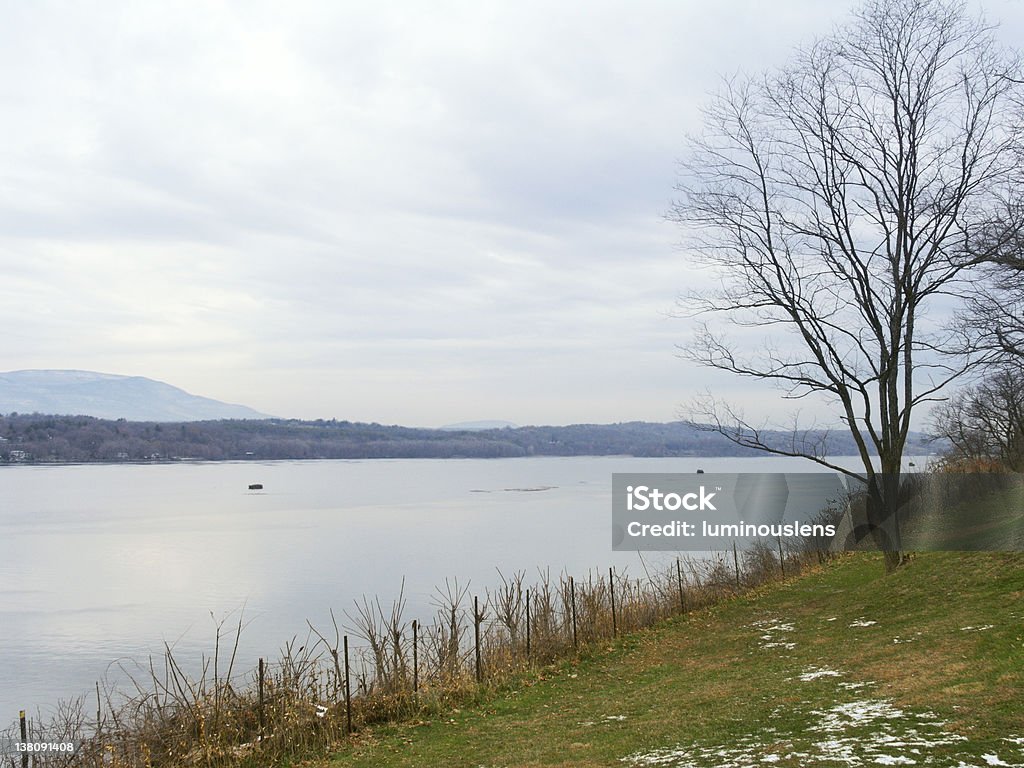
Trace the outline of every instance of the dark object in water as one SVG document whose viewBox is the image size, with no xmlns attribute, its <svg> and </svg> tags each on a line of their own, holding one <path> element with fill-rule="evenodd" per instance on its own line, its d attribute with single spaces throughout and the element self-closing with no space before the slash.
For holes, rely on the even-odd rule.
<svg viewBox="0 0 1024 768">
<path fill-rule="evenodd" d="M 704 472 L 704 470 L 702 469 L 697 469 L 696 473 L 699 474 L 703 474 Z"/>
<path fill-rule="evenodd" d="M 249 484 L 248 487 L 249 490 L 263 490 L 264 485 L 259 483 L 255 483 L 253 484 Z"/>
</svg>

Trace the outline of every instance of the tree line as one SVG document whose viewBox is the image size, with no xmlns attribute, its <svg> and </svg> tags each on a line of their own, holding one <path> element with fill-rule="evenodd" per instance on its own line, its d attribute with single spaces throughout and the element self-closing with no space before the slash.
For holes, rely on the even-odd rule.
<svg viewBox="0 0 1024 768">
<path fill-rule="evenodd" d="M 499 458 L 533 456 L 621 455 L 650 457 L 750 456 L 758 452 L 682 422 L 660 424 L 640 422 L 601 425 L 537 426 L 471 431 L 428 429 L 334 420 L 226 420 L 178 423 L 117 421 L 81 416 L 11 414 L 0 417 L 0 462 L 19 463 L 259 460 L 413 458 Z M 780 445 L 793 441 L 792 435 L 781 431 L 769 437 Z M 849 438 L 834 442 L 838 450 L 855 450 Z M 933 450 L 920 435 L 916 444 L 922 453 Z"/>
</svg>

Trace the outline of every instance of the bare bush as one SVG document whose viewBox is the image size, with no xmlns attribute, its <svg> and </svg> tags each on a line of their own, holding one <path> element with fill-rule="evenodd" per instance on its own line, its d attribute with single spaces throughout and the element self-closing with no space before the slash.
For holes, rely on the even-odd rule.
<svg viewBox="0 0 1024 768">
<path fill-rule="evenodd" d="M 507 683 L 528 670 L 607 641 L 615 635 L 644 629 L 671 615 L 706 607 L 780 575 L 778 555 L 766 544 L 734 559 L 731 551 L 706 559 L 680 558 L 658 565 L 643 562 L 643 578 L 613 571 L 575 579 L 564 573 L 556 580 L 545 570 L 531 587 L 519 571 L 474 600 L 468 588 L 453 580 L 435 591 L 433 622 L 416 624 L 415 644 L 405 613 L 404 581 L 398 597 L 388 608 L 378 599 L 362 598 L 347 616 L 358 645 L 350 645 L 332 610 L 330 630 L 322 630 L 309 623 L 306 638 L 293 637 L 282 646 L 278 659 L 243 674 L 236 671 L 239 640 L 246 624 L 241 617 L 229 628 L 216 622 L 212 655 L 201 659 L 194 673 L 167 644 L 161 659 L 121 667 L 126 687 L 97 687 L 95 719 L 82 698 L 61 703 L 50 718 L 37 717 L 29 722 L 30 739 L 79 742 L 76 754 L 49 753 L 34 757 L 33 768 L 137 766 L 226 766 L 280 762 L 323 753 L 347 738 L 350 718 L 353 731 L 373 723 L 428 716 L 475 697 L 482 689 Z M 786 555 L 787 569 L 818 560 L 816 552 L 798 551 Z M 17 726 L 1 735 L 16 740 Z M 18 768 L 13 757 L 0 764 Z M 475 680 L 479 653 L 481 683 Z"/>
</svg>

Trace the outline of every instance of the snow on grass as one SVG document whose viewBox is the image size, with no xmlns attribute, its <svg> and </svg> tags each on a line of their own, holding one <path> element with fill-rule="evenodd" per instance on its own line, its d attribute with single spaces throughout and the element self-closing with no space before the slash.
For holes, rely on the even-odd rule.
<svg viewBox="0 0 1024 768">
<path fill-rule="evenodd" d="M 841 677 L 842 673 L 832 669 L 828 668 L 810 667 L 798 676 L 798 679 L 803 682 L 807 682 L 826 677 Z"/>
<path fill-rule="evenodd" d="M 991 753 L 984 753 L 981 758 L 985 766 L 997 766 L 1007 768 L 1024 768 L 1024 763 L 1008 763 L 1002 760 L 997 754 Z M 982 768 L 984 767 L 974 762 L 968 763 L 962 760 L 953 768 Z M 1004 741 L 1011 741 L 1011 739 L 1004 739 Z"/>
<path fill-rule="evenodd" d="M 914 637 L 905 637 L 898 636 L 893 639 L 893 644 L 902 644 L 909 643 L 913 642 L 922 636 L 922 632 L 919 631 L 914 634 Z"/>
<path fill-rule="evenodd" d="M 776 724 L 782 717 L 799 724 L 786 728 L 763 727 L 726 744 L 680 744 L 664 748 L 637 752 L 621 758 L 621 762 L 635 767 L 660 766 L 667 768 L 756 768 L 781 762 L 804 766 L 890 766 L 917 765 L 944 768 L 1024 768 L 1024 762 L 1005 762 L 994 750 L 977 756 L 980 751 L 971 753 L 967 737 L 950 731 L 934 712 L 926 711 L 905 711 L 888 699 L 863 697 L 837 703 L 826 708 L 811 709 L 809 701 L 788 705 L 784 713 L 779 706 L 771 715 Z M 758 646 L 764 649 L 797 647 L 788 635 L 796 630 L 794 623 L 773 618 L 753 622 L 750 627 L 758 632 Z M 810 666 L 790 680 L 805 682 L 843 677 L 843 672 L 824 666 Z M 850 682 L 840 680 L 835 682 L 838 697 L 863 696 L 862 689 L 876 685 L 875 681 Z M 1024 760 L 1024 736 L 1008 736 L 1002 740 L 1020 751 Z M 879 622 L 862 616 L 849 623 L 850 628 L 871 627 Z M 943 761 L 937 760 L 934 752 L 940 749 L 948 755 L 951 747 L 957 753 Z M 920 636 L 920 631 L 912 637 L 897 637 L 892 640 L 896 644 L 912 642 Z M 961 627 L 961 631 L 983 631 L 992 629 L 993 625 Z"/>
<path fill-rule="evenodd" d="M 791 622 L 784 622 L 777 619 L 765 619 L 753 622 L 750 626 L 761 633 L 759 647 L 766 649 L 780 648 L 786 650 L 792 650 L 796 648 L 796 643 L 785 638 L 786 633 L 795 632 L 795 625 Z"/>
<path fill-rule="evenodd" d="M 606 715 L 601 718 L 600 721 L 595 721 L 591 720 L 580 722 L 579 725 L 585 727 L 592 727 L 601 723 L 618 722 L 623 722 L 628 718 L 624 715 Z"/>
<path fill-rule="evenodd" d="M 884 724 L 884 721 L 904 720 L 909 718 L 923 722 L 931 726 L 940 726 L 944 724 L 937 721 L 935 714 L 931 712 L 924 712 L 911 715 L 896 707 L 887 699 L 862 699 L 837 704 L 826 710 L 812 710 L 812 714 L 818 717 L 820 721 L 810 730 L 829 732 L 834 732 L 867 725 Z"/>
<path fill-rule="evenodd" d="M 1008 763 L 1004 761 L 995 753 L 986 753 L 981 756 L 985 766 L 996 766 L 1006 768 L 1024 768 L 1024 763 L 1017 762 L 1013 763 Z M 954 768 L 983 768 L 975 763 L 966 763 L 962 761 Z M 1013 741 L 1010 739 L 1004 739 L 1004 741 Z"/>
<path fill-rule="evenodd" d="M 1011 764 L 1005 762 L 1000 759 L 997 755 L 993 754 L 983 754 L 982 757 L 988 765 L 993 766 L 1010 766 Z"/>
<path fill-rule="evenodd" d="M 928 754 L 931 749 L 963 743 L 967 738 L 943 730 L 945 724 L 937 720 L 932 712 L 908 713 L 884 699 L 860 699 L 834 705 L 830 708 L 810 711 L 813 721 L 808 727 L 787 735 L 767 730 L 745 736 L 730 745 L 680 745 L 663 749 L 634 753 L 621 761 L 633 766 L 664 766 L 668 768 L 751 768 L 784 760 L 801 765 L 830 764 L 852 766 L 883 765 L 934 765 Z"/>
<path fill-rule="evenodd" d="M 917 761 L 910 758 L 898 756 L 881 755 L 875 758 L 874 763 L 882 765 L 915 765 Z"/>
<path fill-rule="evenodd" d="M 851 691 L 859 690 L 865 687 L 878 684 L 874 681 L 848 682 L 838 682 L 838 687 L 844 690 Z"/>
<path fill-rule="evenodd" d="M 812 714 L 819 716 L 820 720 L 819 724 L 811 729 L 831 732 L 841 730 L 853 726 L 858 726 L 884 719 L 897 719 L 905 716 L 903 711 L 895 707 L 887 700 L 870 700 L 864 699 L 836 705 L 827 710 L 813 710 Z"/>
<path fill-rule="evenodd" d="M 791 622 L 783 622 L 777 619 L 767 619 L 753 622 L 751 626 L 767 632 L 790 632 L 795 631 L 795 625 Z"/>
<path fill-rule="evenodd" d="M 959 631 L 986 631 L 994 628 L 994 625 L 990 624 L 985 625 L 977 626 L 971 626 L 961 627 Z"/>
</svg>

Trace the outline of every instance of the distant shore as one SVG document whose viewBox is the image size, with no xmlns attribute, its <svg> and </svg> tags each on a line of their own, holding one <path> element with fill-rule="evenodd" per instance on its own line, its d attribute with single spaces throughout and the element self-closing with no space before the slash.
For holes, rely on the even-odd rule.
<svg viewBox="0 0 1024 768">
<path fill-rule="evenodd" d="M 765 454 L 737 445 L 723 436 L 682 422 L 597 424 L 509 427 L 478 430 L 428 429 L 333 420 L 226 420 L 191 422 L 138 422 L 78 416 L 12 414 L 0 417 L 0 464 L 139 463 L 199 461 L 246 461 L 327 459 L 504 458 L 535 456 L 610 456 L 655 457 L 756 456 Z M 856 449 L 850 436 L 838 430 L 827 434 L 830 455 L 856 455 Z M 917 432 L 908 440 L 907 455 L 927 455 L 942 448 Z M 765 439 L 785 446 L 793 437 L 790 432 L 764 432 Z"/>
</svg>

